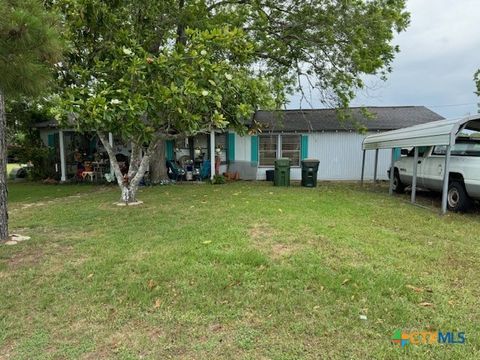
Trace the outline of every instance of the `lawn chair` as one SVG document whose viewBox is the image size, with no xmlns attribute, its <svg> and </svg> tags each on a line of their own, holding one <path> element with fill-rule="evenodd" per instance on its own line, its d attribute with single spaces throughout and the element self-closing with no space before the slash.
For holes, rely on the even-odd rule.
<svg viewBox="0 0 480 360">
<path fill-rule="evenodd" d="M 169 160 L 166 161 L 166 166 L 168 170 L 168 175 L 170 179 L 178 181 L 178 180 L 182 180 L 185 176 L 185 170 L 177 165 L 175 161 Z"/>
</svg>

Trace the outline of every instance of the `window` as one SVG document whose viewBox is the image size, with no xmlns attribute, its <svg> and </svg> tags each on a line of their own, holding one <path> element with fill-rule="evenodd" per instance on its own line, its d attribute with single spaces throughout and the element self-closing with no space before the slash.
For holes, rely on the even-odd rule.
<svg viewBox="0 0 480 360">
<path fill-rule="evenodd" d="M 259 137 L 259 164 L 262 166 L 273 166 L 276 158 L 278 141 L 278 135 L 263 135 Z"/>
<path fill-rule="evenodd" d="M 290 158 L 292 166 L 299 166 L 301 157 L 301 135 L 280 135 L 263 135 L 259 136 L 259 166 L 273 166 L 276 159 L 281 157 Z"/>
<path fill-rule="evenodd" d="M 446 145 L 439 145 L 435 146 L 433 151 L 432 154 L 435 155 L 445 155 L 446 153 Z"/>
<path fill-rule="evenodd" d="M 423 157 L 426 152 L 431 148 L 427 146 L 419 146 L 418 149 L 418 155 L 419 157 Z M 409 151 L 407 156 L 412 157 L 414 156 L 414 148 L 410 148 L 412 149 Z"/>
<path fill-rule="evenodd" d="M 451 153 L 452 156 L 480 156 L 480 143 L 471 141 L 472 142 L 460 142 L 452 146 Z M 435 147 L 433 151 L 433 155 L 446 155 L 446 145 L 440 145 Z"/>
<path fill-rule="evenodd" d="M 281 135 L 281 146 L 282 148 L 281 157 L 289 158 L 292 166 L 300 166 L 300 159 L 301 139 L 299 135 Z"/>
</svg>

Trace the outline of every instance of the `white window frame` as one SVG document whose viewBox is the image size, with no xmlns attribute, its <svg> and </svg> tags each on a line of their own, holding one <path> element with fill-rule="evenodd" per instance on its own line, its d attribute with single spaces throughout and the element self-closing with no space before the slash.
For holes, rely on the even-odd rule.
<svg viewBox="0 0 480 360">
<path fill-rule="evenodd" d="M 258 146 L 258 166 L 264 168 L 271 168 L 275 166 L 273 165 L 262 165 L 261 161 L 260 152 L 260 137 L 265 136 L 277 136 L 277 147 L 275 157 L 276 159 L 280 159 L 282 154 L 282 136 L 298 136 L 300 140 L 299 145 L 300 143 L 299 156 L 299 164 L 297 164 L 291 165 L 292 168 L 296 168 L 300 167 L 302 152 L 302 142 L 301 138 L 302 134 L 294 133 L 279 133 L 277 134 L 265 134 L 259 135 Z"/>
</svg>

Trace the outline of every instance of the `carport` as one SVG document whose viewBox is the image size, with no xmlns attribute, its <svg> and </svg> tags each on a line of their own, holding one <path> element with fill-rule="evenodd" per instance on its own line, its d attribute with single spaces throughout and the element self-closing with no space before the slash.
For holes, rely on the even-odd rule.
<svg viewBox="0 0 480 360">
<path fill-rule="evenodd" d="M 440 120 L 368 136 L 364 140 L 362 145 L 363 151 L 361 182 L 363 186 L 365 163 L 365 155 L 367 150 L 375 150 L 374 177 L 374 182 L 376 182 L 377 175 L 378 155 L 379 149 L 392 149 L 391 157 L 389 194 L 393 195 L 393 188 L 395 153 L 395 148 L 414 148 L 414 153 L 411 202 L 416 203 L 417 165 L 418 167 L 418 147 L 423 146 L 427 146 L 446 145 L 446 150 L 443 177 L 442 204 L 441 207 L 442 214 L 446 213 L 447 207 L 447 196 L 449 179 L 451 148 L 455 143 L 457 136 L 461 131 L 466 130 L 480 131 L 480 115 L 475 115 L 462 118 Z"/>
</svg>

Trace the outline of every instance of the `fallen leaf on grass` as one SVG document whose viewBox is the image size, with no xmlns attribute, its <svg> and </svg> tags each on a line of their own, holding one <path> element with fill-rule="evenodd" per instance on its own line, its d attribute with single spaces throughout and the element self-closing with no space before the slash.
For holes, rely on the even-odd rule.
<svg viewBox="0 0 480 360">
<path fill-rule="evenodd" d="M 156 282 L 155 284 L 154 280 L 151 279 L 149 280 L 147 285 L 149 290 L 151 290 L 155 288 L 156 286 Z"/>
<path fill-rule="evenodd" d="M 156 308 L 156 309 L 160 308 L 161 304 L 160 299 L 156 299 L 155 301 L 154 308 Z"/>
<path fill-rule="evenodd" d="M 412 285 L 406 285 L 406 288 L 410 289 L 416 292 L 422 292 L 425 290 L 422 288 L 416 287 Z"/>
<path fill-rule="evenodd" d="M 279 208 L 278 210 L 281 214 L 283 211 L 283 210 Z"/>
<path fill-rule="evenodd" d="M 448 304 L 453 306 L 454 304 L 454 300 L 450 300 L 449 299 Z"/>
<path fill-rule="evenodd" d="M 351 279 L 346 278 L 348 279 L 343 280 L 342 285 L 343 285 L 347 284 L 350 280 Z"/>
<path fill-rule="evenodd" d="M 205 244 L 209 244 L 213 241 L 209 240 L 206 240 L 208 241 L 204 241 L 201 243 Z"/>
<path fill-rule="evenodd" d="M 92 273 L 88 275 L 87 278 L 90 279 L 95 275 Z"/>
<path fill-rule="evenodd" d="M 419 306 L 428 307 L 433 307 L 434 305 L 433 303 L 427 302 L 422 302 L 418 304 Z"/>
</svg>

